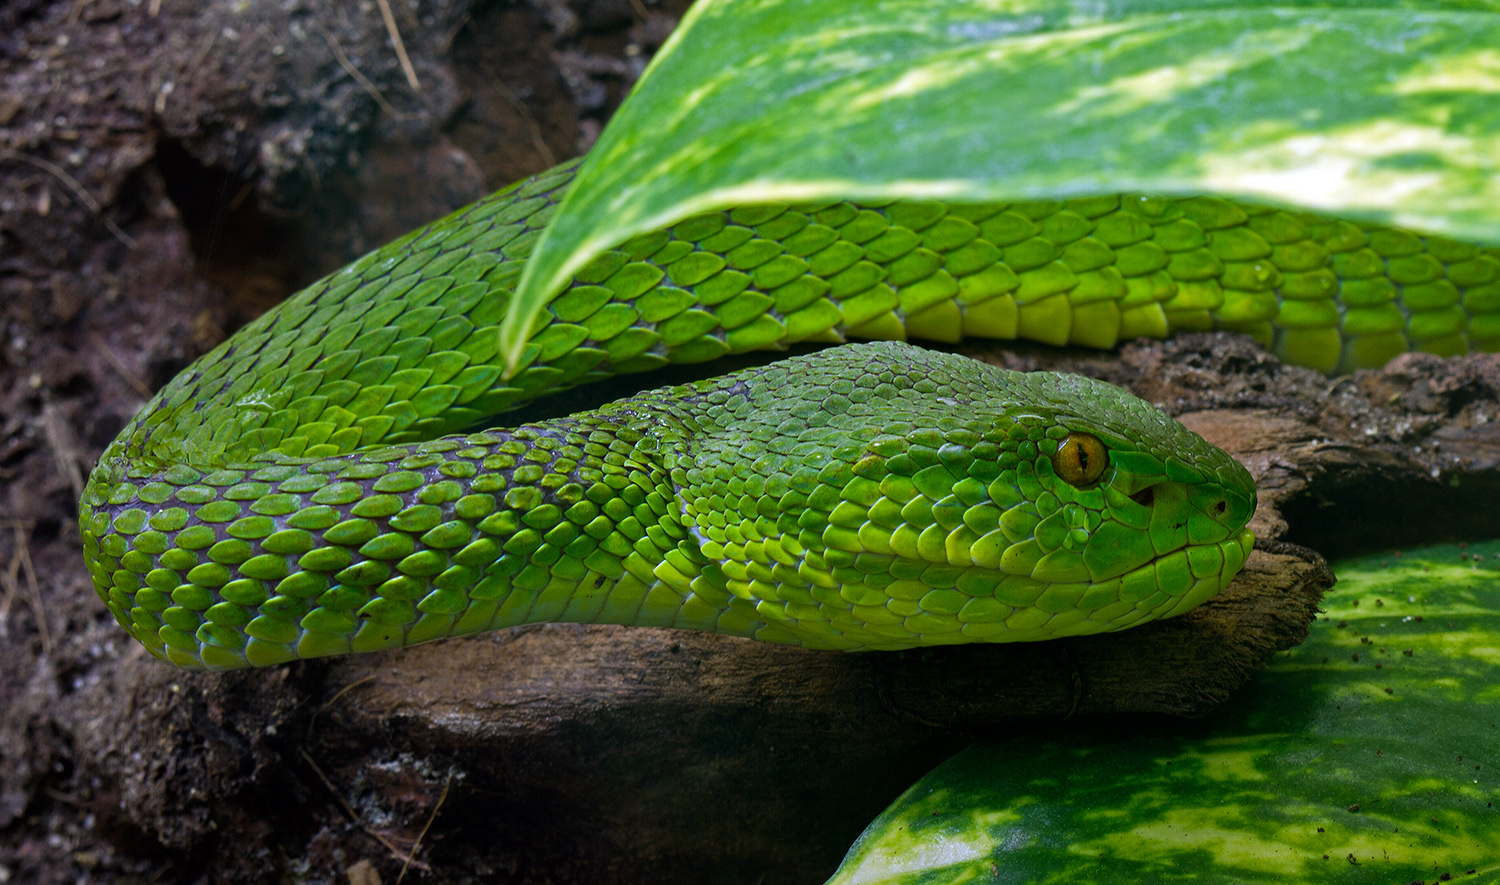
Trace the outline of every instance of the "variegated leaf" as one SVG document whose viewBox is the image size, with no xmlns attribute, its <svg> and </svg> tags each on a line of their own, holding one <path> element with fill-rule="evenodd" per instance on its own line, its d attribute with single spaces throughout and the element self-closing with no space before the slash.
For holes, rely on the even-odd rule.
<svg viewBox="0 0 1500 885">
<path fill-rule="evenodd" d="M 506 352 L 514 359 L 538 310 L 592 255 L 631 236 L 708 209 L 764 201 L 808 201 L 828 198 L 990 200 L 1140 190 L 1174 194 L 1208 192 L 1317 209 L 1488 242 L 1500 242 L 1500 6 L 1489 0 L 1411 3 L 1128 0 L 1082 3 L 1059 0 L 883 0 L 699 0 L 607 128 L 528 263 L 502 335 Z"/>
</svg>

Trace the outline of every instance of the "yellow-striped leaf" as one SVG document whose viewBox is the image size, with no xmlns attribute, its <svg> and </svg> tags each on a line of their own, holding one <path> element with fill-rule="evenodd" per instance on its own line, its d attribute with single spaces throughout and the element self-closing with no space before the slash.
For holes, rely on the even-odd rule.
<svg viewBox="0 0 1500 885">
<path fill-rule="evenodd" d="M 1500 242 L 1500 5 L 1491 0 L 1340 2 L 1125 0 L 1079 3 L 1062 0 L 699 0 L 601 137 L 526 267 L 502 336 L 513 361 L 538 310 L 592 255 L 633 235 L 711 208 L 755 202 L 834 198 L 992 200 L 1139 190 L 1175 194 L 1209 192 L 1328 211 L 1486 242 Z"/>
</svg>

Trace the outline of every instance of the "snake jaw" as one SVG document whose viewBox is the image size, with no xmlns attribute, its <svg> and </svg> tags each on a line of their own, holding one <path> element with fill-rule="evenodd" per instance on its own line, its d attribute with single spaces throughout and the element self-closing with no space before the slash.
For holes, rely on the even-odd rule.
<svg viewBox="0 0 1500 885">
<path fill-rule="evenodd" d="M 701 440 L 686 496 L 689 501 L 727 501 L 761 481 L 767 489 L 757 502 L 739 498 L 739 511 L 779 516 L 776 523 L 740 521 L 738 541 L 727 541 L 715 506 L 699 507 L 689 518 L 719 519 L 719 527 L 703 523 L 704 554 L 721 562 L 729 591 L 763 623 L 753 636 L 821 648 L 895 648 L 974 641 L 1007 642 L 1107 631 L 1187 610 L 1222 589 L 1245 561 L 1238 535 L 1253 506 L 1247 473 L 1198 437 L 1117 388 L 1077 377 L 1010 373 L 957 357 L 888 344 L 846 348 L 848 359 L 822 358 L 815 368 L 819 379 L 845 390 L 876 389 L 888 366 L 901 365 L 912 379 L 944 379 L 934 390 L 916 391 L 911 380 L 896 379 L 882 394 L 851 398 L 823 387 L 795 389 L 781 376 L 802 367 L 768 367 L 726 407 L 735 413 L 736 434 Z M 1093 483 L 1069 484 L 1053 469 L 1059 443 L 1083 433 L 1105 442 L 1111 462 Z M 778 439 L 779 454 L 747 439 Z M 1071 407 L 1104 397 L 1105 408 Z M 756 435 L 759 424 L 775 425 L 775 434 Z M 739 488 L 718 476 L 741 476 Z"/>
</svg>

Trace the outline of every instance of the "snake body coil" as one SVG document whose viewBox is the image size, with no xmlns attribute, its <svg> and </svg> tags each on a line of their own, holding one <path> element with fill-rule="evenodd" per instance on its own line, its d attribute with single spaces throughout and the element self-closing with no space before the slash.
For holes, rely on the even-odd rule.
<svg viewBox="0 0 1500 885">
<path fill-rule="evenodd" d="M 1446 352 L 1500 347 L 1500 257 L 1474 246 L 1205 198 L 1176 201 L 1117 196 L 1057 203 L 756 206 L 698 216 L 605 253 L 578 274 L 529 341 L 522 372 L 503 379 L 496 330 L 525 257 L 573 174 L 568 163 L 412 234 L 315 284 L 243 329 L 162 389 L 103 455 L 80 502 L 80 524 L 94 585 L 118 621 L 156 655 L 185 667 L 220 669 L 395 646 L 526 622 L 569 621 L 682 626 L 823 648 L 893 648 L 968 641 L 1009 641 L 1098 632 L 1184 611 L 1218 591 L 1244 563 L 1255 494 L 1244 468 L 1144 403 L 1108 385 L 1067 376 L 1020 375 L 890 342 L 840 349 L 681 388 L 655 391 L 582 415 L 507 431 L 459 432 L 546 392 L 618 373 L 801 341 L 977 335 L 1101 346 L 1181 328 L 1241 328 L 1291 359 L 1331 370 L 1379 363 L 1410 346 Z"/>
</svg>

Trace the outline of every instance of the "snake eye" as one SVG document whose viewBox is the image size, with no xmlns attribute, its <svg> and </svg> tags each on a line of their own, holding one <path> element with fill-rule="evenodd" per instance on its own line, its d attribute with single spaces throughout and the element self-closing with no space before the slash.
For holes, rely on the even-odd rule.
<svg viewBox="0 0 1500 885">
<path fill-rule="evenodd" d="M 1052 459 L 1055 473 L 1070 485 L 1081 487 L 1094 483 L 1099 479 L 1108 463 L 1108 457 L 1103 443 L 1095 436 L 1084 433 L 1072 433 L 1061 441 Z"/>
</svg>

